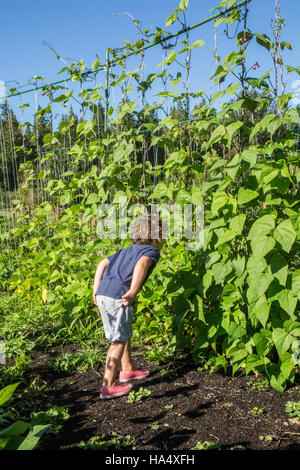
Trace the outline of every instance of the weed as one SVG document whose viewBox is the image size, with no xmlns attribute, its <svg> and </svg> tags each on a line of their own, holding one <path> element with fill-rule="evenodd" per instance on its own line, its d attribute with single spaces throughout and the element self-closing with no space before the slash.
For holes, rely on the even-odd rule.
<svg viewBox="0 0 300 470">
<path fill-rule="evenodd" d="M 250 413 L 254 415 L 258 415 L 263 413 L 263 409 L 256 407 L 254 407 L 254 408 L 250 410 Z"/>
<path fill-rule="evenodd" d="M 224 449 L 227 450 L 245 450 L 247 449 L 243 446 L 239 444 L 235 444 L 237 445 L 234 445 L 231 447 Z"/>
<path fill-rule="evenodd" d="M 150 426 L 153 430 L 157 430 L 161 427 L 160 426 L 158 422 L 153 422 Z"/>
<path fill-rule="evenodd" d="M 165 409 L 171 409 L 175 406 L 172 404 L 168 405 L 165 405 Z"/>
<path fill-rule="evenodd" d="M 285 411 L 287 412 L 290 417 L 294 417 L 298 418 L 299 421 L 300 419 L 300 402 L 288 401 L 285 405 Z"/>
<path fill-rule="evenodd" d="M 67 410 L 63 407 L 53 406 L 46 411 L 36 412 L 31 412 L 31 421 L 33 425 L 50 424 L 51 428 L 46 432 L 53 434 L 57 434 L 62 428 L 65 421 L 69 419 L 70 416 Z"/>
<path fill-rule="evenodd" d="M 267 435 L 266 436 L 260 435 L 259 438 L 259 440 L 264 441 L 273 441 L 273 436 Z"/>
<path fill-rule="evenodd" d="M 151 349 L 147 351 L 146 356 L 150 362 L 153 362 L 158 365 L 169 361 L 173 359 L 175 350 L 175 345 L 171 344 L 163 345 L 159 345 L 155 344 Z"/>
<path fill-rule="evenodd" d="M 135 443 L 135 438 L 129 435 L 124 436 L 124 437 L 115 432 L 112 432 L 112 437 L 108 440 L 104 440 L 99 436 L 93 436 L 87 443 L 81 442 L 79 447 L 83 449 L 96 450 L 107 450 L 113 448 L 117 450 L 124 449 L 132 447 Z"/>
<path fill-rule="evenodd" d="M 168 443 L 166 441 L 162 441 L 162 444 L 165 451 L 169 450 Z"/>
<path fill-rule="evenodd" d="M 202 441 L 204 442 L 198 441 L 195 447 L 192 448 L 192 450 L 220 450 L 220 446 L 216 443 L 209 441 Z"/>
<path fill-rule="evenodd" d="M 138 391 L 133 390 L 129 392 L 127 402 L 132 403 L 138 401 L 139 401 L 143 398 L 148 396 L 152 393 L 149 389 L 142 387 L 140 387 Z"/>
<path fill-rule="evenodd" d="M 174 371 L 172 371 L 168 369 L 161 369 L 160 371 L 160 375 L 164 377 L 166 377 L 170 379 L 172 379 L 177 377 L 177 373 Z"/>
<path fill-rule="evenodd" d="M 209 441 L 202 441 L 204 442 L 198 441 L 195 447 L 192 448 L 192 450 L 222 450 L 221 446 L 219 444 Z M 236 444 L 232 446 L 224 449 L 225 450 L 245 450 L 245 447 L 239 444 Z"/>
<path fill-rule="evenodd" d="M 267 379 L 263 379 L 263 380 L 255 382 L 250 380 L 250 381 L 247 382 L 247 385 L 254 389 L 258 390 L 263 391 L 267 389 L 269 385 L 269 383 Z"/>
<path fill-rule="evenodd" d="M 97 362 L 102 362 L 104 358 L 102 352 L 97 349 L 89 348 L 89 349 L 77 351 L 77 352 L 73 354 L 67 353 L 63 357 L 59 357 L 54 360 L 49 360 L 48 363 L 49 367 L 55 370 L 68 372 L 72 372 L 76 370 L 83 372 L 85 372 L 89 367 L 93 367 Z"/>
</svg>

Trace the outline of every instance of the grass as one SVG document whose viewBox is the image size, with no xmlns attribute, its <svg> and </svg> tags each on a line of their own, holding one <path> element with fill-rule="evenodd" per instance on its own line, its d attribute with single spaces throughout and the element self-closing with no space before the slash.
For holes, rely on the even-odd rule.
<svg viewBox="0 0 300 470">
<path fill-rule="evenodd" d="M 79 446 L 81 449 L 92 450 L 105 450 L 114 449 L 118 450 L 132 448 L 135 443 L 135 438 L 129 435 L 130 434 L 123 436 L 115 432 L 111 432 L 111 438 L 107 440 L 103 440 L 100 436 L 93 436 L 87 443 L 81 442 Z"/>
<path fill-rule="evenodd" d="M 73 354 L 66 353 L 63 357 L 58 357 L 53 360 L 49 360 L 48 363 L 49 367 L 55 370 L 68 372 L 72 372 L 76 370 L 81 372 L 85 372 L 89 367 L 94 367 L 96 363 L 103 363 L 105 360 L 105 353 L 98 348 L 87 347 L 86 349 L 80 350 Z"/>
</svg>

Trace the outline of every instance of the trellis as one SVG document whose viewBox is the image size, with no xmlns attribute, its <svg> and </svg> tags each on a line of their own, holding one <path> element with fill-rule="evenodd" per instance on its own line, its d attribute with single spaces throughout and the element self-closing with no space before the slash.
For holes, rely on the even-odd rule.
<svg viewBox="0 0 300 470">
<path fill-rule="evenodd" d="M 112 69 L 121 63 L 124 69 L 128 57 L 140 55 L 142 75 L 144 78 L 145 58 L 145 53 L 148 49 L 161 45 L 165 52 L 170 41 L 184 34 L 188 37 L 189 32 L 210 22 L 214 22 L 214 49 L 213 68 L 216 61 L 217 50 L 215 21 L 235 9 L 246 5 L 253 0 L 244 0 L 227 9 L 219 11 L 213 15 L 191 26 L 185 26 L 178 32 L 163 37 L 158 42 L 144 45 L 140 50 L 128 51 L 126 47 L 117 49 L 122 52 L 118 58 L 110 58 L 110 49 L 106 49 L 106 62 L 98 66 L 96 70 L 89 70 L 81 74 L 79 84 L 81 93 L 83 93 L 83 82 L 89 79 L 97 81 L 98 72 L 105 72 L 105 83 L 104 132 L 107 133 L 109 122 L 110 75 Z M 71 140 L 68 146 L 66 137 L 64 134 L 64 147 L 58 149 L 53 146 L 51 159 L 47 159 L 47 153 L 40 149 L 38 124 L 39 116 L 36 116 L 35 132 L 37 157 L 37 175 L 44 170 L 45 176 L 50 169 L 50 162 L 53 167 L 55 178 L 68 178 L 68 176 L 63 176 L 69 164 L 69 152 L 71 148 Z M 5 239 L 5 234 L 10 233 L 14 225 L 13 210 L 13 202 L 8 174 L 7 159 L 7 144 L 4 139 L 3 122 L 0 118 L 0 149 L 3 162 L 5 187 L 0 190 L 0 204 L 5 207 L 6 221 L 4 232 L 1 228 L 1 244 L 8 244 L 10 248 L 15 245 L 15 241 L 9 237 Z M 68 83 L 73 77 L 66 78 L 47 84 L 38 84 L 38 79 L 34 78 L 33 87 L 25 90 L 18 87 L 2 99 L 6 101 L 14 97 L 19 97 L 21 113 L 21 122 L 24 126 L 24 115 L 22 97 L 28 93 L 34 93 L 35 109 L 37 114 L 39 104 L 38 99 L 38 92 L 48 93 L 51 105 L 54 100 L 54 88 L 62 86 L 66 91 Z M 10 137 L 10 151 L 13 158 L 13 167 L 14 187 L 19 188 L 17 165 L 17 160 L 12 123 L 12 112 L 8 107 L 8 122 Z M 48 182 L 42 178 L 37 178 L 37 186 L 34 199 L 34 189 L 31 190 L 31 202 L 26 205 L 26 209 L 30 214 L 32 204 L 38 204 L 46 200 L 44 188 Z M 192 121 L 189 110 L 189 71 L 191 55 L 186 58 L 185 65 L 187 76 L 186 108 L 189 121 Z M 143 142 L 143 172 L 148 157 L 149 149 L 146 137 L 147 131 L 145 128 Z M 85 110 L 83 105 L 84 97 L 80 103 L 81 119 L 85 120 Z M 154 161 L 157 166 L 158 148 L 154 146 L 153 151 Z M 53 133 L 53 115 L 51 106 L 50 115 L 50 126 Z M 23 146 L 25 149 L 24 130 L 21 126 Z M 96 121 L 99 127 L 99 108 L 97 107 Z M 59 215 L 60 208 L 57 206 L 55 215 Z M 91 144 L 85 139 L 86 149 Z M 146 97 L 143 92 L 142 97 L 142 105 Z M 24 162 L 26 162 L 26 152 L 24 152 Z M 183 124 L 188 121 L 181 121 Z M 70 110 L 68 107 L 68 115 Z"/>
</svg>

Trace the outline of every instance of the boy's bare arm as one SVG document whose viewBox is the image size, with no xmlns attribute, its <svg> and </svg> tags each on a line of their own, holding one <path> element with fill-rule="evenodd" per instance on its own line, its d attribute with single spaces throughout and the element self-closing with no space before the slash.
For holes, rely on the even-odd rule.
<svg viewBox="0 0 300 470">
<path fill-rule="evenodd" d="M 146 256 L 142 256 L 136 264 L 133 272 L 133 276 L 130 288 L 122 297 L 124 306 L 127 306 L 132 304 L 141 287 L 146 275 L 149 268 L 154 262 L 153 260 Z"/>
<path fill-rule="evenodd" d="M 105 258 L 98 264 L 95 275 L 94 279 L 93 296 L 94 302 L 97 306 L 96 296 L 95 295 L 97 291 L 103 276 L 103 274 L 106 268 L 109 263 L 109 259 Z"/>
</svg>

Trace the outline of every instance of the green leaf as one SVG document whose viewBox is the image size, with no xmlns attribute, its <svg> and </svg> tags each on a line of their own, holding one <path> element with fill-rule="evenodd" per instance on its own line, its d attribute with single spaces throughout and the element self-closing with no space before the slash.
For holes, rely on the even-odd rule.
<svg viewBox="0 0 300 470">
<path fill-rule="evenodd" d="M 195 312 L 198 319 L 199 320 L 206 324 L 207 324 L 205 318 L 203 308 L 203 303 L 202 299 L 199 295 L 195 295 L 193 303 Z"/>
<path fill-rule="evenodd" d="M 257 236 L 251 240 L 251 244 L 252 252 L 255 258 L 261 258 L 265 256 L 273 249 L 275 245 L 275 241 L 273 238 L 265 236 Z"/>
<path fill-rule="evenodd" d="M 262 170 L 261 177 L 261 182 L 263 185 L 267 185 L 268 184 L 276 178 L 279 174 L 279 170 L 277 169 L 273 170 L 272 168 L 266 168 Z"/>
<path fill-rule="evenodd" d="M 52 427 L 51 423 L 47 425 L 37 425 L 33 426 L 33 429 L 31 430 L 23 441 L 18 448 L 18 450 L 30 450 L 34 449 L 37 445 L 40 439 L 45 432 L 52 428 Z"/>
<path fill-rule="evenodd" d="M 243 126 L 243 123 L 240 121 L 235 121 L 237 122 L 228 123 L 230 124 L 226 125 L 226 134 L 228 138 L 228 145 L 230 148 L 233 135 Z"/>
<path fill-rule="evenodd" d="M 66 205 L 70 204 L 71 200 L 71 191 L 65 191 L 60 197 L 60 204 L 62 205 Z"/>
<path fill-rule="evenodd" d="M 11 438 L 9 437 L 5 437 L 7 438 L 0 438 L 0 451 L 6 449 L 7 451 L 8 443 L 9 445 Z"/>
<path fill-rule="evenodd" d="M 255 277 L 258 273 L 261 273 L 265 271 L 267 267 L 267 263 L 265 259 L 266 258 L 255 258 L 253 255 L 248 258 L 247 267 L 248 272 L 251 277 Z"/>
<path fill-rule="evenodd" d="M 234 96 L 235 95 L 237 91 L 240 86 L 240 83 L 236 83 L 226 88 L 225 92 L 231 96 Z"/>
<path fill-rule="evenodd" d="M 226 193 L 217 191 L 213 195 L 213 199 L 211 207 L 212 213 L 213 215 L 217 215 L 219 210 L 220 209 L 226 205 L 228 201 L 228 197 Z"/>
<path fill-rule="evenodd" d="M 115 162 L 123 160 L 128 159 L 129 155 L 133 152 L 134 148 L 134 147 L 133 143 L 128 143 L 124 140 L 123 140 L 114 152 L 114 160 Z"/>
<path fill-rule="evenodd" d="M 228 337 L 229 335 L 230 339 L 236 339 L 241 337 L 245 335 L 246 333 L 246 329 L 241 325 L 231 321 L 228 332 Z"/>
<path fill-rule="evenodd" d="M 249 354 L 246 359 L 245 364 L 245 371 L 247 376 L 252 370 L 256 370 L 256 368 L 260 366 L 264 363 L 262 359 L 255 354 Z"/>
<path fill-rule="evenodd" d="M 232 161 L 228 162 L 225 168 L 228 175 L 232 180 L 235 178 L 238 171 L 240 167 L 241 160 L 241 156 L 238 154 L 237 154 L 230 160 Z"/>
<path fill-rule="evenodd" d="M 191 203 L 195 205 L 199 205 L 203 203 L 203 198 L 201 189 L 197 186 L 192 185 L 191 196 Z"/>
<path fill-rule="evenodd" d="M 253 277 L 248 277 L 248 283 L 249 287 L 247 291 L 247 297 L 250 304 L 254 305 L 262 296 L 267 290 L 273 279 L 273 276 L 267 273 L 261 273 L 256 276 L 257 277 L 251 278 Z"/>
<path fill-rule="evenodd" d="M 18 382 L 10 385 L 8 385 L 0 390 L 0 406 L 1 406 L 9 400 L 13 394 L 15 390 L 21 382 Z"/>
<path fill-rule="evenodd" d="M 272 338 L 278 353 L 280 357 L 289 349 L 294 339 L 294 337 L 288 332 L 285 329 L 281 328 L 275 328 L 272 333 Z"/>
<path fill-rule="evenodd" d="M 159 182 L 155 187 L 152 194 L 151 194 L 149 198 L 151 199 L 156 198 L 160 198 L 166 194 L 168 189 L 165 183 L 161 182 Z"/>
<path fill-rule="evenodd" d="M 237 234 L 239 235 L 242 234 L 243 227 L 246 219 L 246 215 L 244 214 L 240 214 L 236 216 L 230 221 L 230 223 L 229 228 Z"/>
<path fill-rule="evenodd" d="M 236 237 L 237 233 L 231 230 L 227 230 L 219 239 L 215 247 L 217 248 L 219 246 L 225 243 L 227 243 Z"/>
<path fill-rule="evenodd" d="M 280 364 L 280 369 L 281 373 L 284 377 L 287 380 L 291 380 L 291 377 L 294 375 L 295 363 L 291 361 L 288 362 L 286 361 Z"/>
<path fill-rule="evenodd" d="M 272 113 L 269 114 L 267 114 L 264 118 L 257 122 L 253 129 L 252 129 L 251 133 L 249 137 L 249 141 L 251 141 L 256 134 L 260 132 L 267 131 L 271 121 L 273 121 L 276 117 L 276 115 Z"/>
<path fill-rule="evenodd" d="M 287 68 L 288 73 L 295 72 L 299 75 L 300 75 L 300 67 L 295 67 L 287 65 L 285 65 L 286 70 Z"/>
<path fill-rule="evenodd" d="M 225 263 L 216 263 L 212 266 L 212 270 L 215 281 L 218 284 L 224 282 L 226 277 L 232 270 L 231 264 L 229 263 L 223 264 Z"/>
<path fill-rule="evenodd" d="M 171 86 L 176 86 L 179 82 L 180 84 L 181 78 L 181 74 L 179 71 L 177 74 L 177 79 L 171 80 L 170 83 Z"/>
<path fill-rule="evenodd" d="M 252 310 L 252 314 L 254 314 L 258 320 L 259 320 L 263 327 L 265 327 L 268 320 L 271 306 L 270 302 L 268 303 L 265 295 L 262 295 L 257 301 L 254 306 Z"/>
<path fill-rule="evenodd" d="M 294 296 L 298 296 L 299 301 L 300 299 L 300 269 L 297 269 L 293 272 L 292 277 L 292 286 L 291 290 Z"/>
<path fill-rule="evenodd" d="M 259 194 L 257 191 L 253 191 L 249 189 L 245 189 L 241 187 L 240 186 L 238 193 L 238 198 L 237 198 L 239 206 L 240 205 L 247 204 L 247 203 L 256 198 L 260 195 Z"/>
<path fill-rule="evenodd" d="M 257 236 L 265 236 L 270 234 L 271 233 L 275 226 L 275 216 L 271 214 L 267 214 L 258 218 L 252 225 L 248 234 L 247 240 L 251 240 L 253 239 Z"/>
<path fill-rule="evenodd" d="M 285 310 L 290 316 L 290 318 L 293 314 L 295 310 L 297 304 L 298 298 L 294 296 L 291 292 L 286 289 L 285 289 L 281 291 L 276 295 L 276 297 L 280 304 L 281 308 Z"/>
<path fill-rule="evenodd" d="M 257 43 L 264 47 L 269 51 L 273 45 L 270 39 L 266 34 L 257 33 L 255 34 Z"/>
<path fill-rule="evenodd" d="M 282 373 L 281 375 L 279 370 L 276 374 L 272 374 L 270 378 L 270 385 L 276 390 L 281 393 L 284 391 L 286 383 L 285 377 L 284 377 Z"/>
<path fill-rule="evenodd" d="M 267 129 L 269 133 L 270 133 L 272 137 L 273 135 L 276 131 L 282 124 L 282 123 L 283 122 L 278 119 L 270 122 Z"/>
<path fill-rule="evenodd" d="M 100 198 L 99 194 L 94 193 L 90 193 L 88 196 L 87 201 L 86 199 L 86 203 L 87 205 L 94 204 L 95 204 L 99 202 Z"/>
<path fill-rule="evenodd" d="M 213 145 L 213 144 L 222 139 L 222 138 L 226 133 L 225 125 L 221 124 L 212 132 L 208 145 L 209 146 Z"/>
<path fill-rule="evenodd" d="M 170 64 L 175 60 L 177 53 L 173 50 L 172 50 L 164 61 L 157 65 L 156 68 L 158 68 L 165 64 Z M 173 23 L 175 21 L 174 19 Z M 172 14 L 171 16 L 173 16 Z"/>
<path fill-rule="evenodd" d="M 242 257 L 239 255 L 238 254 L 236 258 L 232 260 L 232 265 L 238 277 L 240 277 L 243 273 L 245 269 L 246 260 L 245 257 Z"/>
<path fill-rule="evenodd" d="M 203 290 L 203 296 L 206 297 L 206 292 L 211 285 L 213 280 L 213 275 L 212 271 L 208 269 L 203 276 L 202 280 Z"/>
<path fill-rule="evenodd" d="M 284 286 L 286 285 L 286 281 L 288 272 L 288 264 L 287 260 L 283 255 L 279 254 L 274 254 L 271 259 L 270 264 L 271 273 L 272 273 L 274 277 L 278 279 L 280 284 Z"/>
<path fill-rule="evenodd" d="M 243 160 L 248 162 L 249 164 L 250 162 L 250 167 L 252 167 L 256 164 L 257 154 L 257 150 L 244 150 L 241 156 Z"/>
<path fill-rule="evenodd" d="M 221 91 L 215 92 L 212 96 L 211 101 L 211 105 L 216 101 L 224 96 L 225 92 L 224 90 L 219 90 Z"/>
<path fill-rule="evenodd" d="M 296 238 L 296 233 L 293 227 L 290 219 L 286 219 L 277 226 L 274 231 L 273 235 L 274 239 L 278 242 L 282 249 L 288 253 L 289 253 Z"/>
<path fill-rule="evenodd" d="M 49 282 L 54 282 L 58 280 L 59 278 L 60 280 L 61 275 L 59 271 L 58 270 L 54 270 L 51 275 Z"/>
<path fill-rule="evenodd" d="M 284 326 L 287 331 L 295 337 L 295 339 L 300 337 L 300 324 L 298 321 L 288 320 L 284 322 Z"/>
<path fill-rule="evenodd" d="M 201 39 L 200 40 L 196 40 L 192 45 L 188 46 L 188 49 L 191 50 L 195 49 L 196 48 L 203 47 L 201 46 L 205 45 L 205 41 Z"/>
<path fill-rule="evenodd" d="M 263 358 L 269 353 L 273 346 L 273 344 L 270 337 L 271 333 L 270 332 L 269 338 L 266 334 L 256 333 L 253 336 L 253 338 L 257 353 L 260 358 Z M 264 330 L 268 331 L 269 334 L 269 330 Z"/>
<path fill-rule="evenodd" d="M 30 428 L 30 424 L 26 422 L 19 420 L 14 423 L 0 431 L 0 437 L 17 436 L 21 435 L 22 434 L 27 430 Z"/>
<path fill-rule="evenodd" d="M 189 2 L 189 0 L 181 0 L 179 6 L 179 8 L 183 11 L 185 11 L 187 9 Z"/>
<path fill-rule="evenodd" d="M 180 189 L 175 199 L 176 203 L 183 205 L 181 204 L 186 204 L 190 202 L 190 194 L 187 190 L 183 189 Z"/>
</svg>

